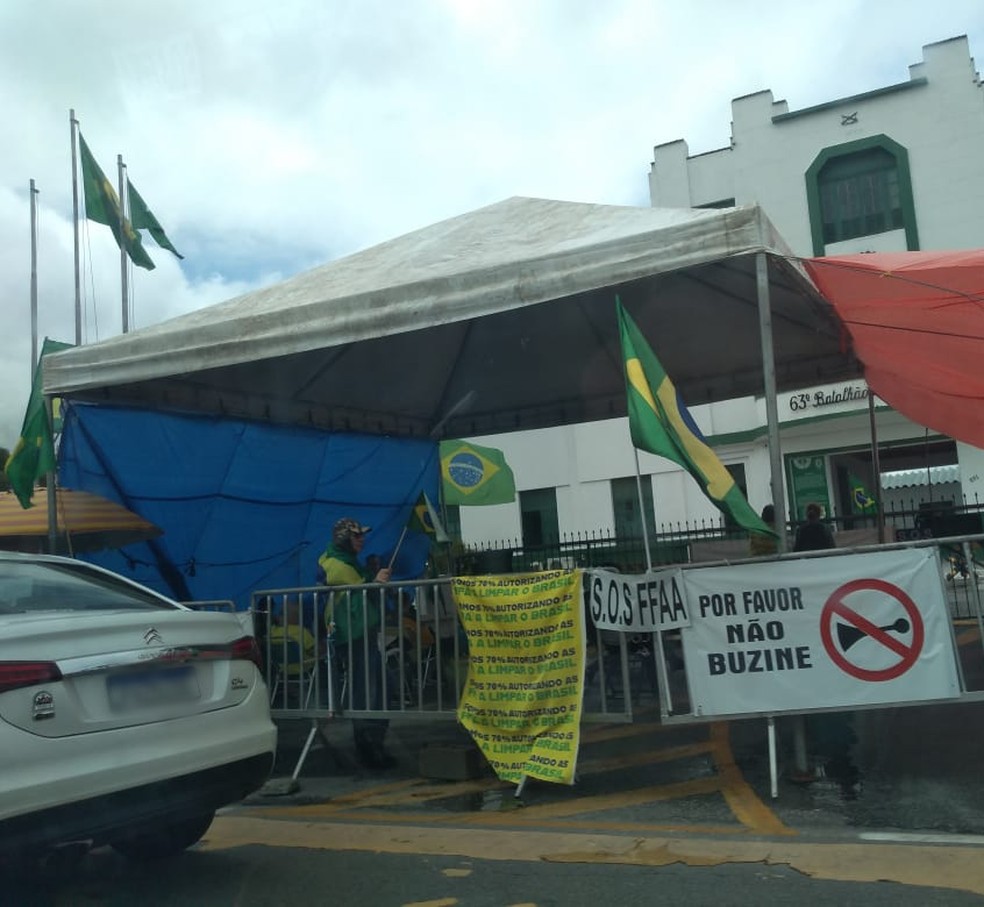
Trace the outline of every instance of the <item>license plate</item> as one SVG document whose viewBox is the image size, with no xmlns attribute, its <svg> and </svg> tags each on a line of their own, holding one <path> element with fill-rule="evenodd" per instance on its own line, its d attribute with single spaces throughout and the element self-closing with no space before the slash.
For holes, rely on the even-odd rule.
<svg viewBox="0 0 984 907">
<path fill-rule="evenodd" d="M 110 709 L 115 712 L 129 712 L 159 708 L 199 700 L 201 695 L 194 667 L 187 666 L 119 674 L 107 678 L 107 693 Z"/>
</svg>

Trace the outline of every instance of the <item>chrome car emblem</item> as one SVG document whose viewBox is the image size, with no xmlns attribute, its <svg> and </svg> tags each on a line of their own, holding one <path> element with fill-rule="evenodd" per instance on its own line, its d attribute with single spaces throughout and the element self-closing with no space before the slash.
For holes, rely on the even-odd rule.
<svg viewBox="0 0 984 907">
<path fill-rule="evenodd" d="M 154 627 L 150 627 L 144 634 L 143 637 L 145 644 L 149 645 L 157 643 L 163 643 L 163 639 L 158 630 Z"/>
<path fill-rule="evenodd" d="M 47 691 L 40 691 L 33 697 L 33 717 L 35 721 L 46 720 L 54 717 L 55 713 L 53 695 Z"/>
</svg>

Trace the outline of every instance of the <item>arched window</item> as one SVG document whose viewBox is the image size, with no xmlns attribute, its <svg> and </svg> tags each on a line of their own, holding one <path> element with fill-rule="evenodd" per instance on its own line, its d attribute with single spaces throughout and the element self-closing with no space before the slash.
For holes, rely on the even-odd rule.
<svg viewBox="0 0 984 907">
<path fill-rule="evenodd" d="M 832 158 L 821 168 L 818 179 L 823 227 L 823 239 L 826 244 L 902 228 L 904 224 L 900 198 L 898 168 L 894 157 L 882 147 Z"/>
<path fill-rule="evenodd" d="M 828 244 L 899 229 L 905 229 L 907 250 L 919 249 L 907 153 L 904 148 L 883 134 L 822 150 L 806 173 L 809 212 L 815 255 L 823 255 Z"/>
</svg>

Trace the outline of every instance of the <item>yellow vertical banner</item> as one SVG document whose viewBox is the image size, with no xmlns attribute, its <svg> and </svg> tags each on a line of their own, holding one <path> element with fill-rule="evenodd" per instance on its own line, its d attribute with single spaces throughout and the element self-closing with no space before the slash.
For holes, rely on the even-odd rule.
<svg viewBox="0 0 984 907">
<path fill-rule="evenodd" d="M 523 574 L 457 578 L 451 583 L 459 617 L 467 635 L 469 648 L 468 675 L 457 718 L 467 728 L 500 779 L 518 784 L 524 776 L 573 785 L 579 742 L 580 715 L 584 683 L 584 626 L 580 570 L 562 570 Z"/>
</svg>

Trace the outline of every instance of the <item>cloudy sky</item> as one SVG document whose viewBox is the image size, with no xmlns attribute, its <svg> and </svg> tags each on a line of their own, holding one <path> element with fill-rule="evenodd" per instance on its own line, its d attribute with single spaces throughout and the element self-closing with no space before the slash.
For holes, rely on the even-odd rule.
<svg viewBox="0 0 984 907">
<path fill-rule="evenodd" d="M 74 281 L 69 108 L 74 108 L 88 146 L 115 184 L 116 155 L 122 153 L 132 180 L 186 259 L 181 262 L 146 241 L 158 269 L 133 273 L 132 324 L 138 328 L 219 301 L 427 224 L 515 195 L 632 205 L 648 205 L 647 175 L 654 145 L 685 137 L 693 154 L 729 144 L 731 98 L 767 88 L 795 109 L 903 81 L 927 43 L 967 33 L 973 54 L 984 60 L 984 5 L 978 0 L 829 0 L 822 6 L 759 0 L 219 0 L 175 0 L 154 4 L 117 0 L 46 0 L 0 4 L 0 90 L 7 127 L 0 151 L 0 289 L 4 303 L 4 348 L 0 358 L 0 446 L 12 447 L 19 433 L 30 377 L 30 178 L 39 187 L 39 334 L 74 341 Z M 119 255 L 108 227 L 82 224 L 84 343 L 106 338 L 121 331 Z"/>
</svg>

